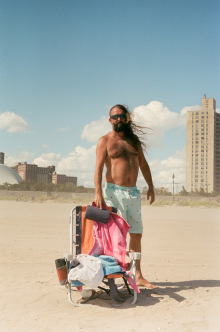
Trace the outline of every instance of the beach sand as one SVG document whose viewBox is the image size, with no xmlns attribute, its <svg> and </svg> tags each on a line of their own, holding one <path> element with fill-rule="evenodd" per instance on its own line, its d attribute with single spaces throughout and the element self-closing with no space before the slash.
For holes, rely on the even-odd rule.
<svg viewBox="0 0 220 332">
<path fill-rule="evenodd" d="M 220 213 L 220 209 L 177 207 L 157 207 L 143 206 L 142 213 L 144 228 L 142 247 L 142 270 L 145 277 L 160 287 L 156 291 L 142 288 L 136 304 L 132 306 L 130 297 L 124 304 L 116 306 L 113 300 L 100 298 L 90 301 L 91 306 L 75 307 L 69 303 L 65 286 L 60 286 L 58 280 L 55 267 L 55 259 L 63 257 L 64 253 L 69 251 L 69 215 L 72 204 L 18 202 L 12 201 L 0 201 L 0 281 L 0 332 L 89 331 L 124 331 L 128 332 L 143 331 L 156 332 L 160 331 L 171 332 L 201 332 L 205 331 L 216 332 L 220 331 Z M 80 294 L 74 291 L 73 295 L 79 298 Z"/>
</svg>

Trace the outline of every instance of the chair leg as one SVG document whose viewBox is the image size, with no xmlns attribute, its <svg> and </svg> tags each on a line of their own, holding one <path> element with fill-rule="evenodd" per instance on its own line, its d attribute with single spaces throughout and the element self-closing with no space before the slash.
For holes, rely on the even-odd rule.
<svg viewBox="0 0 220 332">
<path fill-rule="evenodd" d="M 133 300 L 131 303 L 131 304 L 135 304 L 137 300 L 137 293 L 138 292 L 134 291 L 134 295 Z"/>
<path fill-rule="evenodd" d="M 124 281 L 129 294 L 132 295 L 132 293 L 128 285 L 128 283 L 125 277 L 123 277 L 123 279 Z"/>
<path fill-rule="evenodd" d="M 124 299 L 121 299 L 118 294 L 116 284 L 115 286 L 114 280 L 115 279 L 111 278 L 109 280 L 108 278 L 108 283 L 110 288 L 111 294 L 114 300 L 118 302 L 124 302 Z"/>
<path fill-rule="evenodd" d="M 100 286 L 98 286 L 98 288 L 104 291 L 104 293 L 105 291 L 108 296 L 110 294 L 110 290 Z"/>
<path fill-rule="evenodd" d="M 73 302 L 71 295 L 71 283 L 72 282 L 68 283 L 68 296 L 69 302 L 73 305 L 78 307 L 83 306 L 90 306 L 90 304 L 82 304 Z"/>
</svg>

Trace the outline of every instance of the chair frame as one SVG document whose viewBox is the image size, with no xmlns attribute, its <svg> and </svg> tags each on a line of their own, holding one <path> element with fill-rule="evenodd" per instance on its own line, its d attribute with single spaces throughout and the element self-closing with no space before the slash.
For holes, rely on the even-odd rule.
<svg viewBox="0 0 220 332">
<path fill-rule="evenodd" d="M 77 251 L 77 247 L 80 245 L 77 242 L 77 237 L 81 235 L 77 233 L 76 229 L 81 226 L 77 223 L 77 215 L 78 217 L 76 210 L 78 207 L 86 207 L 83 205 L 77 205 L 72 208 L 70 212 L 70 235 L 69 239 L 70 243 L 70 252 L 66 254 L 64 254 L 64 257 L 66 261 L 67 269 L 67 274 L 69 271 L 69 264 L 75 256 L 76 257 L 79 253 L 79 247 Z M 141 259 L 141 253 L 133 252 L 129 252 L 128 254 L 132 262 L 131 265 L 130 271 L 133 272 L 128 276 L 133 278 L 134 282 L 136 282 L 136 261 Z M 69 302 L 73 305 L 78 307 L 83 306 L 91 306 L 91 304 L 83 304 L 74 302 L 72 298 L 72 283 L 67 280 L 68 296 Z M 113 278 L 123 277 L 126 287 L 130 290 L 127 284 L 127 282 L 126 278 L 121 275 L 112 275 L 103 277 L 112 282 Z M 133 300 L 130 304 L 135 304 L 137 300 L 137 293 L 134 289 L 133 292 Z M 106 290 L 101 287 L 97 287 L 105 291 L 109 294 L 110 290 Z M 110 286 L 110 281 L 109 284 Z"/>
</svg>

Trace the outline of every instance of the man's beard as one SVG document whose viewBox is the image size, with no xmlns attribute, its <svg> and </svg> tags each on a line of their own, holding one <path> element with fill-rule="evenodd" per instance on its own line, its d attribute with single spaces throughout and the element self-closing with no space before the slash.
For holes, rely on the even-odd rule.
<svg viewBox="0 0 220 332">
<path fill-rule="evenodd" d="M 113 130 L 116 132 L 127 132 L 127 131 L 130 126 L 130 124 L 128 123 L 119 123 L 117 124 L 113 124 Z"/>
</svg>

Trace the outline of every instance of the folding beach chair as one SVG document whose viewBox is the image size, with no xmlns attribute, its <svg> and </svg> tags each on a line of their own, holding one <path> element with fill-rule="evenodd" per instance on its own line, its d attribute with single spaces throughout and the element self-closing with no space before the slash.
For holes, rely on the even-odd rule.
<svg viewBox="0 0 220 332">
<path fill-rule="evenodd" d="M 72 287 L 76 287 L 80 290 L 87 289 L 79 280 L 68 280 L 67 276 L 72 268 L 71 263 L 76 258 L 81 256 L 80 254 L 88 255 L 93 247 L 94 245 L 94 239 L 93 232 L 94 222 L 100 222 L 108 225 L 108 219 L 111 212 L 113 216 L 117 213 L 117 209 L 113 207 L 106 207 L 106 210 L 101 210 L 95 207 L 94 211 L 89 205 L 87 206 L 75 206 L 70 213 L 70 253 L 64 255 L 64 260 L 59 260 L 56 263 L 58 275 L 61 284 L 66 284 L 68 291 L 68 298 L 71 304 L 75 306 L 81 306 L 86 304 L 77 303 L 72 300 Z M 101 282 L 105 285 L 103 287 L 99 285 L 97 288 L 111 295 L 114 300 L 118 302 L 124 302 L 118 294 L 118 289 L 115 283 L 115 278 L 122 278 L 125 287 L 130 295 L 132 294 L 128 284 L 129 283 L 133 289 L 133 297 L 132 304 L 135 304 L 137 300 L 137 293 L 139 291 L 136 285 L 136 261 L 141 259 L 141 253 L 128 253 L 131 262 L 129 264 L 130 267 L 128 272 L 125 268 L 119 270 L 123 272 L 106 274 Z M 121 257 L 117 256 L 117 260 L 121 260 Z M 60 261 L 64 261 L 59 267 Z M 62 271 L 64 271 L 64 275 L 62 275 Z M 96 212 L 96 211 L 98 211 L 98 216 Z M 102 213 L 101 218 L 100 213 Z"/>
</svg>

